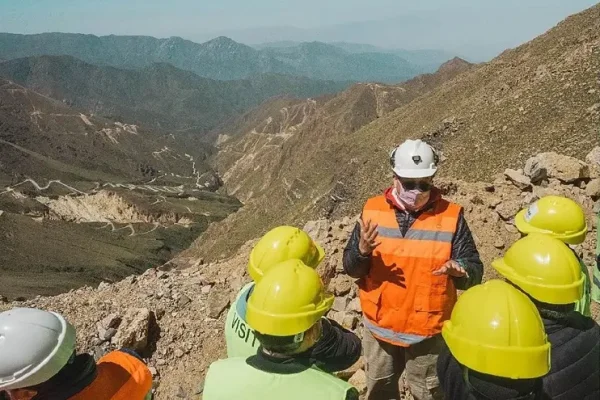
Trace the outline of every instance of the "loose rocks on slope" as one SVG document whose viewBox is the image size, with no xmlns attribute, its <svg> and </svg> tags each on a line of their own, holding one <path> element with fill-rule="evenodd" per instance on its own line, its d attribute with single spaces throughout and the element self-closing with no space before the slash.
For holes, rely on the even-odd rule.
<svg viewBox="0 0 600 400">
<path fill-rule="evenodd" d="M 250 280 L 245 271 L 249 253 L 256 239 L 243 245 L 233 258 L 206 265 L 194 258 L 176 258 L 168 267 L 180 267 L 169 271 L 152 269 L 137 277 L 132 276 L 114 284 L 102 283 L 97 289 L 86 287 L 53 297 L 38 297 L 29 301 L 0 304 L 0 311 L 15 306 L 37 307 L 62 313 L 77 328 L 78 350 L 100 355 L 126 344 L 141 350 L 155 378 L 155 395 L 157 399 L 190 398 L 196 393 L 210 363 L 226 354 L 223 330 L 226 309 L 244 283 Z M 512 222 L 516 212 L 543 195 L 556 194 L 570 197 L 582 205 L 588 218 L 589 231 L 585 242 L 575 248 L 589 266 L 593 265 L 596 222 L 592 210 L 600 208 L 585 192 L 594 182 L 583 173 L 588 165 L 578 160 L 576 172 L 567 177 L 564 171 L 546 167 L 546 177 L 527 188 L 521 180 L 502 174 L 491 183 L 467 183 L 460 181 L 440 182 L 448 198 L 462 205 L 485 266 L 485 280 L 495 276 L 489 265 L 494 258 L 501 256 L 505 248 L 520 236 Z M 325 283 L 336 296 L 335 306 L 328 316 L 361 335 L 360 301 L 357 296 L 357 286 L 353 279 L 343 274 L 342 261 L 343 249 L 356 222 L 357 215 L 334 221 L 322 220 L 309 222 L 304 228 L 316 240 L 324 246 L 327 256 L 318 269 Z M 364 391 L 364 368 L 360 366 L 344 376 Z"/>
</svg>

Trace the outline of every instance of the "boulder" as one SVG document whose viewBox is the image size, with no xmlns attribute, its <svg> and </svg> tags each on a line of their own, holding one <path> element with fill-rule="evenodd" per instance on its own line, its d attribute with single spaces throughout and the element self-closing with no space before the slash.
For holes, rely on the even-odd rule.
<svg viewBox="0 0 600 400">
<path fill-rule="evenodd" d="M 359 369 L 348 381 L 348 383 L 355 387 L 361 395 L 365 394 L 367 389 L 367 380 L 365 372 L 363 369 Z"/>
<path fill-rule="evenodd" d="M 564 183 L 572 183 L 580 179 L 589 178 L 589 169 L 588 165 L 577 159 L 569 156 L 561 155 L 551 152 L 541 153 L 527 160 L 525 166 L 524 173 L 530 178 L 532 183 L 538 183 L 545 179 L 551 178 L 555 178 Z"/>
<path fill-rule="evenodd" d="M 347 381 L 348 380 L 359 370 L 364 368 L 364 356 L 361 356 L 357 362 L 345 370 L 336 372 L 333 374 L 339 378 Z"/>
<path fill-rule="evenodd" d="M 501 218 L 506 221 L 514 217 L 521 208 L 520 201 L 516 200 L 510 200 L 501 203 L 496 207 L 496 211 Z"/>
<path fill-rule="evenodd" d="M 210 291 L 208 299 L 208 308 L 209 310 L 208 315 L 210 318 L 217 319 L 229 304 L 230 300 L 229 292 L 223 287 L 218 287 Z"/>
<path fill-rule="evenodd" d="M 307 222 L 303 229 L 313 240 L 320 241 L 326 237 L 328 232 L 329 222 L 324 219 L 319 219 L 321 220 Z"/>
<path fill-rule="evenodd" d="M 358 323 L 358 317 L 355 315 L 347 313 L 344 312 L 341 324 L 343 327 L 349 330 L 354 330 L 356 327 Z"/>
<path fill-rule="evenodd" d="M 113 343 L 118 347 L 127 347 L 137 351 L 142 351 L 147 347 L 148 341 L 148 337 L 149 325 L 151 313 L 147 308 L 129 308 L 122 320 L 118 330 L 113 338 Z"/>
<path fill-rule="evenodd" d="M 333 307 L 332 305 L 332 310 L 336 311 L 341 312 L 345 311 L 349 301 L 347 297 L 336 297 L 334 300 Z"/>
<path fill-rule="evenodd" d="M 178 303 L 178 307 L 182 308 L 183 307 L 184 307 L 191 302 L 191 300 L 188 296 L 184 295 L 183 295 L 179 298 Z"/>
<path fill-rule="evenodd" d="M 206 294 L 210 293 L 212 286 L 210 285 L 204 285 L 203 287 L 202 285 L 201 292 L 202 294 Z"/>
<path fill-rule="evenodd" d="M 586 189 L 586 195 L 590 197 L 595 200 L 595 199 L 600 198 L 600 178 L 598 178 L 590 181 L 587 185 L 585 191 Z"/>
<path fill-rule="evenodd" d="M 504 174 L 515 186 L 521 190 L 525 190 L 531 186 L 531 179 L 523 174 L 523 171 L 521 170 L 505 169 Z"/>
<path fill-rule="evenodd" d="M 345 295 L 349 293 L 354 282 L 346 275 L 339 274 L 333 278 L 330 282 L 329 286 L 329 290 L 337 296 L 341 296 Z"/>
<path fill-rule="evenodd" d="M 347 311 L 358 313 L 360 314 L 362 311 L 360 301 L 361 300 L 357 297 L 353 299 L 348 303 L 346 310 Z"/>
<path fill-rule="evenodd" d="M 122 319 L 119 315 L 115 313 L 111 313 L 100 321 L 101 325 L 106 329 L 113 328 L 118 328 L 119 324 L 121 323 Z"/>
</svg>

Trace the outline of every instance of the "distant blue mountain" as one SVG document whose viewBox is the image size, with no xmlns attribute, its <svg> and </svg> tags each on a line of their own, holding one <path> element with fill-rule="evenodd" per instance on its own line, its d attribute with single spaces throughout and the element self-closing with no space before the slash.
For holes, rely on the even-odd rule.
<svg viewBox="0 0 600 400">
<path fill-rule="evenodd" d="M 11 59 L 47 55 L 69 55 L 93 64 L 123 68 L 142 68 L 157 63 L 168 63 L 180 69 L 191 71 L 203 77 L 222 80 L 242 79 L 264 73 L 276 73 L 320 79 L 342 81 L 364 81 L 399 82 L 431 70 L 429 65 L 416 64 L 406 60 L 401 53 L 385 51 L 360 52 L 341 45 L 336 46 L 318 42 L 304 43 L 256 49 L 222 36 L 201 44 L 177 37 L 162 39 L 145 36 L 100 36 L 66 33 L 47 33 L 31 35 L 0 33 L 0 59 Z M 438 60 L 437 66 L 446 60 Z"/>
</svg>

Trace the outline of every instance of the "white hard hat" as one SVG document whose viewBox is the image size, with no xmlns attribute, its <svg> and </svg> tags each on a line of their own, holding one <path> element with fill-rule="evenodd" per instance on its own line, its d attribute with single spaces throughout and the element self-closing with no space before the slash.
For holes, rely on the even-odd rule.
<svg viewBox="0 0 600 400">
<path fill-rule="evenodd" d="M 31 308 L 15 308 L 8 311 L 0 313 L 0 390 L 7 390 L 31 387 L 47 381 L 55 375 L 67 364 L 75 349 L 76 334 L 74 328 L 59 314 Z"/>
<path fill-rule="evenodd" d="M 406 140 L 390 153 L 390 162 L 394 172 L 397 176 L 407 178 L 421 178 L 433 176 L 436 172 L 438 159 L 432 147 L 428 144 L 420 140 Z"/>
</svg>

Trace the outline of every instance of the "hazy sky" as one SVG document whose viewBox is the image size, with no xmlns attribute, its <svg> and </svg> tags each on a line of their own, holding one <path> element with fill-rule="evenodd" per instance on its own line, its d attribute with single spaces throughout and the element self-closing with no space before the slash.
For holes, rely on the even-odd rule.
<svg viewBox="0 0 600 400">
<path fill-rule="evenodd" d="M 331 0 L 160 0 L 0 0 L 0 31 L 18 33 L 35 33 L 51 31 L 89 33 L 100 35 L 109 34 L 132 34 L 162 37 L 179 36 L 200 42 L 219 34 L 227 34 L 237 40 L 249 43 L 271 40 L 339 40 L 358 41 L 389 47 L 421 48 L 425 47 L 470 52 L 487 51 L 493 54 L 503 46 L 512 46 L 526 41 L 543 32 L 568 15 L 590 7 L 596 0 Z M 418 32 L 418 38 L 410 38 L 412 23 Z M 380 25 L 380 20 L 387 26 L 383 31 Z"/>
</svg>

